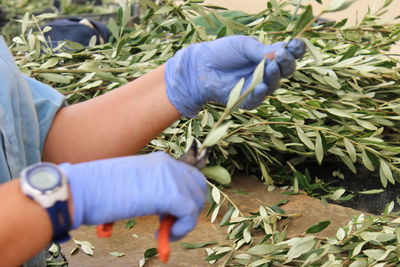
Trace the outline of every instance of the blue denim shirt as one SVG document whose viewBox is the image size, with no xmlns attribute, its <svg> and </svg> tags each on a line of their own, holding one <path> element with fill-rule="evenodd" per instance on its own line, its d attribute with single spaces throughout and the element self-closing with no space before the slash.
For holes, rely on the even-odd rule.
<svg viewBox="0 0 400 267">
<path fill-rule="evenodd" d="M 18 177 L 21 170 L 27 166 L 40 161 L 44 143 L 46 137 L 55 115 L 59 108 L 65 104 L 64 97 L 52 88 L 35 80 L 21 74 L 15 64 L 12 56 L 4 40 L 0 35 L 0 141 L 1 146 L 0 153 L 0 183 L 4 183 Z M 41 267 L 45 266 L 45 262 L 44 253 L 42 252 L 33 259 L 25 264 L 26 267 L 40 266 Z"/>
</svg>

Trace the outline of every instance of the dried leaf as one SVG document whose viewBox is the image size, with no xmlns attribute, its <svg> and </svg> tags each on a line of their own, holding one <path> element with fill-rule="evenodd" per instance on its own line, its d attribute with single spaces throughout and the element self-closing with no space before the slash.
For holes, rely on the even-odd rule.
<svg viewBox="0 0 400 267">
<path fill-rule="evenodd" d="M 119 252 L 110 252 L 108 253 L 112 256 L 118 257 L 122 257 L 125 256 L 125 253 Z"/>
</svg>

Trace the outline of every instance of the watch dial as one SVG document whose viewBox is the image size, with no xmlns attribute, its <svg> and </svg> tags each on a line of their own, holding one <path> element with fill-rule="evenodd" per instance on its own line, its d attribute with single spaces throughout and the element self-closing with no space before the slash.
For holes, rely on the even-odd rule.
<svg viewBox="0 0 400 267">
<path fill-rule="evenodd" d="M 49 189 L 55 187 L 58 183 L 59 179 L 58 175 L 50 170 L 38 170 L 38 171 L 31 173 L 29 179 L 32 186 L 40 190 Z"/>
</svg>

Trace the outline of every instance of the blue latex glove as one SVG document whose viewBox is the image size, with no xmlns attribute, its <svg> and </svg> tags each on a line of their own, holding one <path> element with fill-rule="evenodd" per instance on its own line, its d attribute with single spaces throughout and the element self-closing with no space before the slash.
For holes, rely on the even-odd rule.
<svg viewBox="0 0 400 267">
<path fill-rule="evenodd" d="M 242 106 L 243 108 L 250 109 L 257 107 L 263 100 L 277 88 L 281 77 L 287 77 L 295 71 L 295 60 L 301 58 L 305 52 L 305 46 L 303 40 L 297 39 L 291 40 L 285 49 L 286 43 L 281 42 L 270 45 L 265 45 L 253 38 L 242 36 L 231 36 L 208 42 L 193 44 L 177 52 L 175 56 L 166 63 L 165 77 L 168 98 L 181 114 L 187 117 L 195 117 L 204 103 L 211 102 L 226 104 L 231 90 L 241 78 L 245 77 L 244 91 L 251 84 L 253 70 L 267 54 L 275 52 L 275 60 L 266 60 L 264 79 L 247 98 Z"/>
<path fill-rule="evenodd" d="M 176 217 L 177 219 L 171 230 L 171 239 L 175 240 L 183 237 L 195 227 L 199 215 L 206 199 L 207 190 L 205 177 L 195 168 L 172 158 L 164 152 L 157 152 L 146 155 L 126 157 L 95 161 L 86 163 L 74 164 L 66 163 L 59 165 L 64 171 L 69 181 L 74 208 L 73 230 L 83 224 L 93 225 L 106 223 L 137 216 L 170 214 Z"/>
</svg>

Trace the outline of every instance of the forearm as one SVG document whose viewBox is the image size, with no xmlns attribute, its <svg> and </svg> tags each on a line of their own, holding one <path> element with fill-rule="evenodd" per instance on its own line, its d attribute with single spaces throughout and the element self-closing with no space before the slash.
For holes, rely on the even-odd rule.
<svg viewBox="0 0 400 267">
<path fill-rule="evenodd" d="M 46 140 L 42 160 L 56 163 L 67 162 L 79 162 L 133 154 L 139 151 L 162 131 L 179 118 L 180 114 L 169 101 L 166 92 L 164 77 L 164 66 L 161 66 L 148 74 L 106 94 L 81 103 L 65 107 L 58 112 Z"/>
<path fill-rule="evenodd" d="M 0 248 L 0 258 L 3 266 L 18 266 L 35 255 L 47 245 L 51 241 L 52 231 L 52 226 L 48 215 L 45 209 L 22 193 L 19 184 L 19 178 L 10 182 L 0 185 L 0 237 Z M 71 200 L 69 202 L 70 214 L 73 214 Z"/>
</svg>

